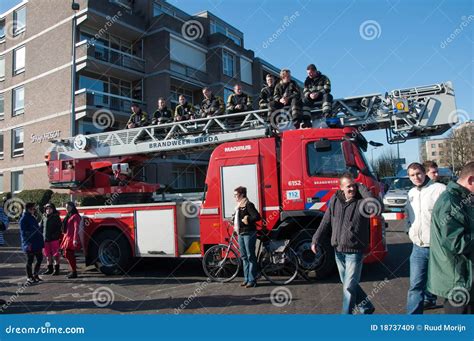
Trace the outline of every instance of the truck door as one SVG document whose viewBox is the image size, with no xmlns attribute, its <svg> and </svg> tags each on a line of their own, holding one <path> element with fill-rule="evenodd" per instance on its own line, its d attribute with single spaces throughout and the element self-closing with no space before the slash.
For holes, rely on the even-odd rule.
<svg viewBox="0 0 474 341">
<path fill-rule="evenodd" d="M 309 140 L 303 142 L 303 163 L 305 167 L 303 171 L 305 210 L 321 210 L 325 211 L 330 198 L 339 188 L 339 178 L 344 172 L 348 171 L 344 150 L 345 146 L 341 140 Z"/>
</svg>

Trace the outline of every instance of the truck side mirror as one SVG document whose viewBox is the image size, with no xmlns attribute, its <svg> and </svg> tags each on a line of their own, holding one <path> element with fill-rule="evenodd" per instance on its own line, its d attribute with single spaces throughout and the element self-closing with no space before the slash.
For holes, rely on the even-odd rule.
<svg viewBox="0 0 474 341">
<path fill-rule="evenodd" d="M 346 161 L 346 165 L 349 167 L 353 167 L 357 168 L 357 165 L 355 160 L 354 153 L 352 147 L 352 143 L 348 140 L 346 140 L 342 142 L 342 146 L 344 157 Z"/>
</svg>

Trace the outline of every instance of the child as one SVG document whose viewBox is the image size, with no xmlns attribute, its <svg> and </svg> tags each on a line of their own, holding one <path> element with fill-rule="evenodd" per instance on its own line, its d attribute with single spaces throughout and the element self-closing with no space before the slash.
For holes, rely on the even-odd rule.
<svg viewBox="0 0 474 341">
<path fill-rule="evenodd" d="M 44 239 L 45 243 L 44 248 L 44 255 L 47 259 L 47 270 L 42 274 L 47 275 L 59 275 L 60 260 L 59 247 L 59 241 L 61 233 L 61 220 L 54 204 L 48 203 L 45 207 L 45 214 L 43 217 L 41 224 L 44 234 Z M 53 268 L 53 257 L 54 259 L 54 271 Z"/>
</svg>

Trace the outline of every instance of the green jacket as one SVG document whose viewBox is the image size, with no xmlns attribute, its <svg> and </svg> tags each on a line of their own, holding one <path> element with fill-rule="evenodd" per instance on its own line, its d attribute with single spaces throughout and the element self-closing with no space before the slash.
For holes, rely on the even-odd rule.
<svg viewBox="0 0 474 341">
<path fill-rule="evenodd" d="M 435 204 L 432 213 L 430 237 L 430 255 L 429 260 L 427 290 L 434 294 L 448 299 L 461 291 L 472 289 L 472 269 L 474 257 L 474 208 L 472 202 L 472 196 L 468 190 L 455 182 L 450 182 Z"/>
</svg>

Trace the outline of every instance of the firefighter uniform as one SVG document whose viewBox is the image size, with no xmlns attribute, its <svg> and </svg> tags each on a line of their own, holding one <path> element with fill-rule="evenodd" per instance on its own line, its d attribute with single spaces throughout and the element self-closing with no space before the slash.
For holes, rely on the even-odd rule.
<svg viewBox="0 0 474 341">
<path fill-rule="evenodd" d="M 285 108 L 290 110 L 292 119 L 294 124 L 297 129 L 299 128 L 303 120 L 302 109 L 301 92 L 299 87 L 295 81 L 291 80 L 290 82 L 285 83 L 281 81 L 275 86 L 272 111 L 279 109 Z M 285 97 L 289 99 L 288 103 L 286 106 L 280 103 L 280 99 Z M 303 121 L 305 126 L 310 127 L 312 122 Z"/>
<path fill-rule="evenodd" d="M 192 104 L 191 104 L 187 102 L 182 105 L 180 104 L 175 108 L 174 117 L 174 121 L 182 121 L 192 119 L 194 119 L 195 114 L 195 110 Z"/>
<path fill-rule="evenodd" d="M 166 107 L 162 108 L 164 109 L 158 109 L 154 112 L 152 120 L 152 125 L 171 123 L 173 120 L 173 116 L 170 110 Z"/>
<path fill-rule="evenodd" d="M 228 99 L 227 100 L 227 112 L 228 114 L 242 112 L 252 110 L 252 104 L 250 96 L 242 92 L 240 95 L 238 95 L 234 93 L 229 95 Z M 241 105 L 241 109 L 236 109 L 235 106 L 240 104 Z"/>
<path fill-rule="evenodd" d="M 331 114 L 333 97 L 330 93 L 331 91 L 331 83 L 328 77 L 324 75 L 317 71 L 316 75 L 317 76 L 313 78 L 307 77 L 304 83 L 304 97 L 303 104 L 311 108 L 315 107 L 317 103 L 321 103 L 321 107 L 323 115 L 327 117 Z M 314 92 L 318 95 L 315 99 L 310 99 L 310 94 Z"/>
<path fill-rule="evenodd" d="M 137 113 L 132 112 L 128 121 L 126 125 L 126 129 L 128 129 L 128 125 L 131 123 L 133 123 L 137 129 L 137 127 L 142 127 L 147 126 L 149 122 L 148 119 L 148 114 L 140 109 Z"/>
<path fill-rule="evenodd" d="M 267 109 L 271 107 L 271 104 L 270 104 L 273 100 L 273 98 L 275 86 L 266 86 L 261 89 L 259 100 L 259 108 L 262 109 Z"/>
<path fill-rule="evenodd" d="M 204 99 L 201 103 L 200 109 L 199 114 L 200 112 L 200 117 L 203 118 L 222 115 L 225 111 L 225 107 L 222 98 L 212 95 L 211 96 L 210 98 L 204 98 Z"/>
</svg>

